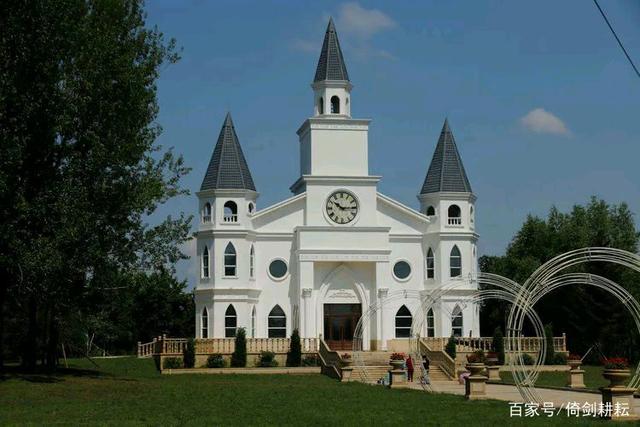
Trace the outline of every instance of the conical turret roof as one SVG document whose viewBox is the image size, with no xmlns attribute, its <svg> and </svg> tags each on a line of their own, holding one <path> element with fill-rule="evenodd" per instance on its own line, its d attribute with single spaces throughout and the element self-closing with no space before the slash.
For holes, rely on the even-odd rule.
<svg viewBox="0 0 640 427">
<path fill-rule="evenodd" d="M 315 75 L 314 82 L 331 80 L 344 81 L 348 81 L 349 79 L 339 42 L 337 34 L 332 18 L 330 18 L 317 67 Z"/>
<path fill-rule="evenodd" d="M 459 192 L 472 193 L 471 187 L 458 151 L 453 134 L 449 126 L 447 118 L 444 123 L 434 154 L 421 190 L 420 194 L 425 194 L 439 192 Z"/>
<path fill-rule="evenodd" d="M 253 180 L 234 128 L 230 113 L 228 112 L 221 130 L 204 178 L 200 190 L 225 189 L 243 189 L 256 191 Z"/>
</svg>

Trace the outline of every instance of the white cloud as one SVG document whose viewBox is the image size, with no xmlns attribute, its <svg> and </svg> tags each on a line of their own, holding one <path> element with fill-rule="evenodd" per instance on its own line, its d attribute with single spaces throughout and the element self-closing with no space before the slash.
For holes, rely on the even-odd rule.
<svg viewBox="0 0 640 427">
<path fill-rule="evenodd" d="M 535 108 L 529 112 L 519 120 L 522 126 L 531 131 L 538 133 L 544 133 L 567 136 L 572 134 L 563 121 L 553 114 L 541 108 Z"/>
<path fill-rule="evenodd" d="M 349 2 L 341 5 L 337 19 L 338 23 L 338 31 L 342 31 L 346 33 L 350 33 L 363 40 L 367 40 L 377 33 L 386 30 L 394 28 L 397 24 L 393 19 L 379 10 L 375 9 L 365 9 L 355 2 Z"/>
</svg>

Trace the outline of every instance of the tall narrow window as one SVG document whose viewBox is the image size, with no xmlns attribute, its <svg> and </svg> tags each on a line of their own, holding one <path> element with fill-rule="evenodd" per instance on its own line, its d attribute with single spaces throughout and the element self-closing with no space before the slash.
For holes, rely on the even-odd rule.
<svg viewBox="0 0 640 427">
<path fill-rule="evenodd" d="M 236 203 L 232 201 L 228 201 L 224 204 L 223 221 L 223 222 L 228 223 L 233 223 L 237 222 L 238 218 L 237 214 L 238 212 Z"/>
<path fill-rule="evenodd" d="M 249 265 L 249 274 L 250 278 L 254 278 L 255 253 L 254 249 L 254 245 L 252 245 L 250 250 Z"/>
<path fill-rule="evenodd" d="M 451 251 L 450 256 L 450 277 L 454 278 L 455 277 L 460 277 L 462 273 L 461 256 L 460 250 L 458 248 L 455 244 Z"/>
<path fill-rule="evenodd" d="M 208 338 L 208 312 L 206 307 L 204 307 L 202 311 L 201 318 L 201 338 Z"/>
<path fill-rule="evenodd" d="M 426 262 L 426 266 L 427 278 L 432 280 L 435 276 L 435 261 L 434 254 L 431 248 L 429 248 L 427 253 Z"/>
<path fill-rule="evenodd" d="M 404 305 L 402 305 L 396 314 L 395 319 L 395 334 L 396 338 L 409 338 L 411 335 L 412 315 L 408 308 Z"/>
<path fill-rule="evenodd" d="M 331 99 L 331 113 L 334 114 L 339 114 L 340 112 L 340 101 L 338 96 L 332 96 Z"/>
<path fill-rule="evenodd" d="M 237 257 L 236 256 L 236 252 L 235 248 L 231 242 L 229 242 L 225 249 L 224 256 L 224 272 L 225 276 L 230 277 L 235 277 L 237 270 L 236 261 Z"/>
<path fill-rule="evenodd" d="M 209 247 L 205 246 L 203 251 L 202 258 L 202 277 L 205 278 L 209 278 L 209 262 L 210 260 L 208 248 Z"/>
<path fill-rule="evenodd" d="M 207 202 L 204 207 L 203 214 L 203 222 L 206 223 L 210 222 L 211 220 L 211 214 L 212 208 L 210 203 L 208 202 Z"/>
<path fill-rule="evenodd" d="M 256 309 L 254 305 L 252 310 L 251 317 L 251 338 L 255 338 L 256 336 Z"/>
<path fill-rule="evenodd" d="M 426 215 L 429 216 L 434 216 L 435 214 L 435 208 L 432 206 L 428 206 L 427 210 L 426 211 Z"/>
<path fill-rule="evenodd" d="M 225 337 L 230 338 L 235 337 L 237 328 L 237 315 L 235 309 L 233 305 L 229 305 L 225 313 Z"/>
<path fill-rule="evenodd" d="M 322 115 L 324 114 L 324 102 L 323 97 L 320 97 L 319 100 L 319 114 Z"/>
<path fill-rule="evenodd" d="M 463 332 L 463 316 L 462 311 L 460 307 L 456 305 L 452 313 L 451 321 L 452 327 L 452 335 L 458 337 L 462 336 Z"/>
<path fill-rule="evenodd" d="M 280 306 L 276 305 L 271 311 L 268 316 L 268 338 L 286 338 L 286 316 L 284 312 Z"/>
<path fill-rule="evenodd" d="M 432 308 L 428 310 L 427 317 L 427 336 L 430 337 L 435 337 L 435 318 L 434 313 Z"/>
</svg>

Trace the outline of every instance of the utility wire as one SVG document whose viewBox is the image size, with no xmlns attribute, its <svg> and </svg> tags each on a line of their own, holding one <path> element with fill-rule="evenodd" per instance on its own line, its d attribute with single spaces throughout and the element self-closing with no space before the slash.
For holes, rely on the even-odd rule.
<svg viewBox="0 0 640 427">
<path fill-rule="evenodd" d="M 637 76 L 640 78 L 640 72 L 633 62 L 631 58 L 627 52 L 624 46 L 611 25 L 604 12 L 600 6 L 597 0 L 593 0 L 605 21 L 615 38 L 626 57 L 633 68 Z"/>
</svg>

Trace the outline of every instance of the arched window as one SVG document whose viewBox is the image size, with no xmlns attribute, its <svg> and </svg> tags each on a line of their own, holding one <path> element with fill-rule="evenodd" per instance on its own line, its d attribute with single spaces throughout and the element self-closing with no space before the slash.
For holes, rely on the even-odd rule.
<svg viewBox="0 0 640 427">
<path fill-rule="evenodd" d="M 253 202 L 249 202 L 248 207 L 248 213 L 252 214 L 254 212 L 255 208 L 255 206 Z"/>
<path fill-rule="evenodd" d="M 230 304 L 226 310 L 225 315 L 225 337 L 230 338 L 235 337 L 237 328 L 237 315 L 234 307 Z"/>
<path fill-rule="evenodd" d="M 251 317 L 251 338 L 255 338 L 256 336 L 256 309 L 254 305 L 252 310 Z"/>
<path fill-rule="evenodd" d="M 470 208 L 470 222 L 473 223 L 474 221 L 474 209 L 472 205 Z"/>
<path fill-rule="evenodd" d="M 426 211 L 426 215 L 429 216 L 434 216 L 435 214 L 435 208 L 432 206 L 428 206 Z"/>
<path fill-rule="evenodd" d="M 204 207 L 203 214 L 203 218 L 202 218 L 204 223 L 207 223 L 211 221 L 211 210 L 212 212 L 211 204 L 208 202 L 207 202 Z"/>
<path fill-rule="evenodd" d="M 435 259 L 434 254 L 431 248 L 429 248 L 427 254 L 426 261 L 426 265 L 427 279 L 431 279 L 435 278 Z"/>
<path fill-rule="evenodd" d="M 238 217 L 237 216 L 237 204 L 232 201 L 229 201 L 225 202 L 224 207 L 223 222 L 237 222 Z"/>
<path fill-rule="evenodd" d="M 319 100 L 319 114 L 324 114 L 324 102 L 323 97 L 320 97 Z"/>
<path fill-rule="evenodd" d="M 201 338 L 208 338 L 208 312 L 206 307 L 204 307 L 202 311 L 201 318 Z"/>
<path fill-rule="evenodd" d="M 268 316 L 268 338 L 286 338 L 286 316 L 284 312 L 280 306 L 276 305 L 270 312 Z"/>
<path fill-rule="evenodd" d="M 462 336 L 463 332 L 463 316 L 462 311 L 460 307 L 456 305 L 452 313 L 451 321 L 452 327 L 452 335 L 458 337 Z"/>
<path fill-rule="evenodd" d="M 460 277 L 462 274 L 461 255 L 460 251 L 455 244 L 451 251 L 450 256 L 450 277 L 454 278 L 455 277 Z"/>
<path fill-rule="evenodd" d="M 432 308 L 428 310 L 427 317 L 427 336 L 430 337 L 435 337 L 435 318 L 434 313 Z"/>
<path fill-rule="evenodd" d="M 237 269 L 236 264 L 236 252 L 235 248 L 231 242 L 229 242 L 225 249 L 224 256 L 224 275 L 231 277 L 236 276 Z"/>
<path fill-rule="evenodd" d="M 250 250 L 249 265 L 249 274 L 250 278 L 254 278 L 254 270 L 255 270 L 254 266 L 255 260 L 255 256 L 254 245 L 252 245 Z"/>
<path fill-rule="evenodd" d="M 457 205 L 451 205 L 448 209 L 448 224 L 451 225 L 460 225 L 462 224 L 461 215 L 461 210 L 459 206 Z"/>
<path fill-rule="evenodd" d="M 202 277 L 204 278 L 208 278 L 210 277 L 209 264 L 210 258 L 208 248 L 209 247 L 205 246 L 203 251 L 202 258 Z"/>
<path fill-rule="evenodd" d="M 331 97 L 331 113 L 334 114 L 339 114 L 340 112 L 340 102 L 339 97 L 334 95 L 334 96 Z"/>
<path fill-rule="evenodd" d="M 411 335 L 412 315 L 408 308 L 404 305 L 402 305 L 397 312 L 395 318 L 395 334 L 396 338 L 409 338 Z"/>
</svg>

